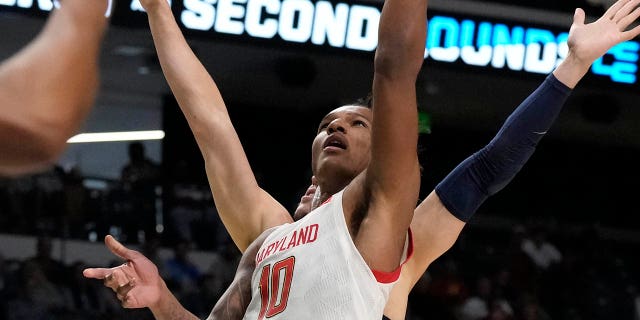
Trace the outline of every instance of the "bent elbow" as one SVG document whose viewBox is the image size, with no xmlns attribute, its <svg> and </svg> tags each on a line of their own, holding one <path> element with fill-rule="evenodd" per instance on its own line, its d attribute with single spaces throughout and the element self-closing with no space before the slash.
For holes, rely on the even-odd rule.
<svg viewBox="0 0 640 320">
<path fill-rule="evenodd" d="M 43 139 L 39 145 L 38 151 L 37 149 L 34 159 L 39 163 L 43 165 L 48 165 L 54 163 L 65 150 L 66 150 L 67 140 L 66 136 L 61 135 L 57 137 L 51 137 Z"/>
<path fill-rule="evenodd" d="M 0 175 L 9 177 L 22 175 L 39 171 L 53 164 L 60 155 L 65 150 L 66 144 L 66 139 L 61 135 L 55 134 L 51 135 L 40 132 L 13 131 L 0 145 L 0 152 L 3 156 L 0 162 Z"/>
</svg>

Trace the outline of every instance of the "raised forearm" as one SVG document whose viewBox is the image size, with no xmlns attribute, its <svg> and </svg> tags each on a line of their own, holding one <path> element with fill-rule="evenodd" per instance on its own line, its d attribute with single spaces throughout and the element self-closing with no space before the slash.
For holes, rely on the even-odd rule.
<svg viewBox="0 0 640 320">
<path fill-rule="evenodd" d="M 372 89 L 373 101 L 371 135 L 371 158 L 365 174 L 352 182 L 353 187 L 344 192 L 347 200 L 351 194 L 363 196 L 368 202 L 366 213 L 366 220 L 362 221 L 357 236 L 354 236 L 354 243 L 370 268 L 390 273 L 397 268 L 406 240 L 405 233 L 410 224 L 418 195 L 420 182 L 419 167 L 417 155 L 418 124 L 415 82 L 422 63 L 426 36 L 426 0 L 386 0 L 382 11 L 379 27 L 379 41 L 375 59 L 375 70 Z M 384 258 L 375 253 L 382 251 L 389 253 Z M 363 191 L 359 194 L 350 190 Z M 358 190 L 361 181 L 363 188 Z"/>
<path fill-rule="evenodd" d="M 451 213 L 463 221 L 468 221 L 482 203 L 490 196 L 498 192 L 510 182 L 533 154 L 538 143 L 554 123 L 571 91 L 568 87 L 557 80 L 550 74 L 547 79 L 526 99 L 519 106 L 509 117 L 492 141 L 479 151 L 468 158 L 459 165 L 436 187 L 436 191 L 442 202 Z"/>
<path fill-rule="evenodd" d="M 395 190 L 401 190 L 400 185 L 409 179 L 409 189 L 417 184 L 418 171 L 417 158 L 417 108 L 415 82 L 422 63 L 426 36 L 426 24 L 427 0 L 416 0 L 402 1 L 390 0 L 385 2 L 380 20 L 378 47 L 376 51 L 373 90 L 373 113 L 374 125 L 372 129 L 372 160 L 369 167 L 369 175 L 375 185 L 383 186 L 384 192 L 396 199 Z"/>
<path fill-rule="evenodd" d="M 583 61 L 576 58 L 573 54 L 569 54 L 565 60 L 553 71 L 553 75 L 561 82 L 568 87 L 572 89 L 576 86 L 581 79 L 585 76 L 589 69 L 592 63 L 586 63 Z"/>
<path fill-rule="evenodd" d="M 192 129 L 197 130 L 199 125 L 208 122 L 210 117 L 218 115 L 226 118 L 226 110 L 220 94 L 212 78 L 190 48 L 177 23 L 168 4 L 164 1 L 155 1 L 153 6 L 147 10 L 149 23 L 161 67 L 169 85 Z"/>
<path fill-rule="evenodd" d="M 435 192 L 419 205 L 414 214 L 412 229 L 415 234 L 415 255 L 412 264 L 416 265 L 414 279 L 418 279 L 430 263 L 451 247 L 465 224 L 488 197 L 498 192 L 510 182 L 526 163 L 535 150 L 537 144 L 551 127 L 571 92 L 569 88 L 550 75 L 530 96 L 521 103 L 505 122 L 501 129 L 490 143 L 458 165 L 445 179 L 436 186 Z"/>
<path fill-rule="evenodd" d="M 161 66 L 165 76 L 177 101 L 187 120 L 204 158 L 207 174 L 218 212 L 235 243 L 243 250 L 263 231 L 265 225 L 274 225 L 269 219 L 276 217 L 278 222 L 287 217 L 286 210 L 262 191 L 256 181 L 236 132 L 231 122 L 221 95 L 212 78 L 190 48 L 181 32 L 169 6 L 165 0 L 154 0 L 145 2 L 151 30 Z"/>
<path fill-rule="evenodd" d="M 416 209 L 411 227 L 414 232 L 415 255 L 409 263 L 413 272 L 412 277 L 416 282 L 430 263 L 449 249 L 454 243 L 465 224 L 488 197 L 498 192 L 510 182 L 525 164 L 533 153 L 537 144 L 556 119 L 571 90 L 552 76 L 549 76 L 547 80 L 524 101 L 509 117 L 500 131 L 489 144 L 457 166 Z"/>
<path fill-rule="evenodd" d="M 407 78 L 413 83 L 422 64 L 425 46 L 427 23 L 426 13 L 428 0 L 387 0 L 384 4 L 378 34 L 378 45 L 375 58 L 375 73 L 393 78 Z"/>
</svg>

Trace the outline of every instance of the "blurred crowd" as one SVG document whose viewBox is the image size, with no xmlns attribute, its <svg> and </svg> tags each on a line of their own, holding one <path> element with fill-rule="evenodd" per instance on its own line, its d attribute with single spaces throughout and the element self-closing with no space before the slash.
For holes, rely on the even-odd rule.
<svg viewBox="0 0 640 320">
<path fill-rule="evenodd" d="M 201 318 L 206 318 L 212 307 L 232 280 L 240 255 L 220 222 L 206 181 L 194 180 L 188 163 L 179 160 L 167 177 L 161 177 L 159 166 L 147 158 L 142 144 L 132 143 L 129 147 L 129 162 L 122 168 L 119 180 L 92 179 L 85 177 L 76 169 L 55 167 L 48 171 L 16 179 L 0 179 L 0 233 L 38 235 L 36 254 L 27 260 L 6 259 L 0 242 L 0 320 L 81 319 L 153 319 L 148 310 L 123 310 L 113 293 L 99 281 L 83 279 L 81 272 L 86 266 L 84 261 L 64 264 L 51 255 L 51 238 L 99 241 L 108 233 L 129 244 L 137 243 L 145 255 L 155 263 L 171 289 L 186 307 Z M 640 278 L 639 240 L 611 237 L 587 222 L 575 225 L 552 223 L 546 218 L 531 218 L 533 222 L 515 226 L 511 223 L 477 223 L 487 214 L 481 212 L 464 231 L 454 247 L 430 266 L 410 295 L 407 319 L 468 320 L 597 320 L 601 319 L 640 320 Z M 209 268 L 198 268 L 188 256 L 194 250 L 210 253 Z M 160 247 L 171 248 L 172 256 L 163 259 L 157 254 Z M 114 259 L 112 267 L 122 263 Z"/>
<path fill-rule="evenodd" d="M 52 256 L 51 238 L 42 235 L 37 242 L 37 253 L 32 257 L 22 261 L 4 259 L 0 254 L 0 318 L 9 320 L 90 319 L 104 320 L 111 319 L 153 319 L 151 313 L 145 309 L 131 310 L 123 309 L 111 289 L 104 287 L 101 281 L 83 278 L 82 270 L 88 266 L 83 262 L 79 261 L 66 265 Z M 212 252 L 211 267 L 207 270 L 199 270 L 189 259 L 188 254 L 190 247 L 188 242 L 177 243 L 173 249 L 173 255 L 166 260 L 158 257 L 158 241 L 148 241 L 142 247 L 142 252 L 156 264 L 169 287 L 183 303 L 188 308 L 203 318 L 207 315 L 214 302 L 220 297 L 233 278 L 239 255 L 236 248 L 231 246 Z M 121 261 L 114 260 L 109 266 L 114 267 L 121 264 Z"/>
<path fill-rule="evenodd" d="M 413 291 L 410 302 L 411 319 L 500 320 L 545 320 L 554 319 L 571 320 L 622 319 L 635 320 L 640 319 L 640 295 L 638 291 L 640 262 L 637 258 L 638 243 L 625 243 L 604 239 L 596 226 L 573 226 L 570 232 L 563 228 L 546 224 L 536 224 L 526 227 L 517 225 L 507 230 L 485 229 L 471 227 L 465 230 L 454 248 L 436 261 L 428 270 Z"/>
<path fill-rule="evenodd" d="M 568 233 L 546 226 L 516 226 L 509 229 L 490 229 L 471 225 L 465 231 L 455 246 L 433 264 L 419 281 L 410 296 L 407 319 L 472 320 L 544 320 L 553 319 L 570 320 L 607 319 L 640 320 L 640 307 L 638 244 L 618 242 L 602 238 L 598 229 L 585 226 Z M 121 308 L 113 292 L 103 286 L 101 281 L 83 279 L 81 271 L 87 266 L 80 260 L 66 266 L 51 255 L 51 237 L 38 237 L 36 256 L 22 261 L 0 259 L 0 319 L 153 319 L 148 310 L 126 310 Z M 151 240 L 141 245 L 141 251 L 159 267 L 160 272 L 172 291 L 186 307 L 201 318 L 206 318 L 212 307 L 232 280 L 240 254 L 232 243 L 210 250 L 210 267 L 202 271 L 189 258 L 195 244 L 185 240 L 177 242 L 172 248 L 172 255 L 163 259 L 158 255 L 159 241 Z M 120 261 L 113 260 L 111 266 L 120 265 Z"/>
<path fill-rule="evenodd" d="M 66 239 L 80 239 L 94 241 L 101 239 L 107 234 L 112 234 L 125 243 L 142 243 L 146 240 L 161 237 L 162 243 L 171 246 L 181 241 L 189 241 L 201 249 L 214 249 L 219 246 L 224 246 L 229 240 L 218 217 L 207 181 L 195 180 L 186 161 L 179 161 L 170 174 L 162 176 L 160 166 L 147 158 L 143 144 L 133 142 L 129 147 L 129 162 L 122 167 L 120 179 L 110 179 L 86 177 L 77 167 L 67 168 L 56 166 L 46 171 L 13 179 L 0 178 L 0 232 L 16 234 L 45 234 Z M 219 233 L 219 238 L 210 236 Z"/>
</svg>

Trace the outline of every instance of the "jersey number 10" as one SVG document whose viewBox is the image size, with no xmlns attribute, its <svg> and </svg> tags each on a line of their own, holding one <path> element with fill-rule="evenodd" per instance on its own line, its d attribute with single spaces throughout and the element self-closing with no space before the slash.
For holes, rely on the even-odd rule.
<svg viewBox="0 0 640 320">
<path fill-rule="evenodd" d="M 282 312 L 286 309 L 293 275 L 295 261 L 295 257 L 291 256 L 274 264 L 272 269 L 270 264 L 265 266 L 262 269 L 259 288 L 261 297 L 261 309 L 259 315 L 258 320 L 264 319 L 265 317 L 270 318 Z M 283 280 L 281 285 L 281 275 Z"/>
</svg>

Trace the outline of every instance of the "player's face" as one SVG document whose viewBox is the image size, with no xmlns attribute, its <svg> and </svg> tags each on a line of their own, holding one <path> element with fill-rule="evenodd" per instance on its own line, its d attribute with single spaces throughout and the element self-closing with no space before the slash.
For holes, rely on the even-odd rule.
<svg viewBox="0 0 640 320">
<path fill-rule="evenodd" d="M 312 170 L 319 181 L 326 181 L 335 177 L 346 177 L 353 179 L 366 168 L 370 160 L 372 112 L 367 107 L 348 105 L 336 109 L 326 115 L 320 123 L 317 134 L 312 144 Z"/>
</svg>

